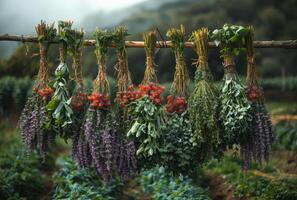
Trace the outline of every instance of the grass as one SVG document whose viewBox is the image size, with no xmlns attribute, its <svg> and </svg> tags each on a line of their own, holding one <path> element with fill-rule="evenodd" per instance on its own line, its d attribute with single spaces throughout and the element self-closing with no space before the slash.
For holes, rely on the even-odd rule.
<svg viewBox="0 0 297 200">
<path fill-rule="evenodd" d="M 293 115 L 297 115 L 297 102 L 292 102 L 274 101 L 267 101 L 267 107 L 271 115 L 289 115 L 287 114 Z"/>
</svg>

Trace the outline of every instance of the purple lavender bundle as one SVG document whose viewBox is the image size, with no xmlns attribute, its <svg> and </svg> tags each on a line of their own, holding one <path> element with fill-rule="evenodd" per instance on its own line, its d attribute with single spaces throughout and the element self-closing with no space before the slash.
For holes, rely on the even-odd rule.
<svg viewBox="0 0 297 200">
<path fill-rule="evenodd" d="M 264 95 L 263 91 L 258 82 L 258 76 L 257 78 L 256 68 L 254 60 L 253 47 L 253 29 L 251 26 L 249 29 L 250 31 L 247 38 L 247 86 L 248 84 L 247 93 L 248 97 L 252 104 L 252 126 L 248 133 L 246 138 L 241 144 L 241 155 L 244 161 L 244 168 L 248 168 L 252 161 L 255 161 L 261 164 L 264 161 L 268 161 L 271 148 L 275 138 L 274 136 L 272 124 L 270 117 L 265 105 Z"/>
<path fill-rule="evenodd" d="M 252 105 L 252 111 L 253 115 L 252 126 L 247 138 L 246 137 L 246 141 L 241 144 L 241 155 L 244 161 L 244 168 L 248 168 L 253 160 L 261 164 L 264 161 L 268 161 L 272 145 L 275 139 L 271 120 L 264 103 L 262 102 L 253 102 Z"/>
<path fill-rule="evenodd" d="M 117 174 L 117 161 L 120 150 L 120 146 L 119 141 L 117 137 L 116 130 L 117 125 L 112 121 L 111 114 L 109 110 L 101 110 L 90 107 L 86 114 L 86 118 L 84 126 L 84 133 L 87 143 L 88 141 L 92 161 L 97 172 L 102 176 L 104 180 L 109 181 L 113 176 L 113 175 Z"/>
<path fill-rule="evenodd" d="M 40 62 L 38 74 L 37 79 L 33 88 L 34 91 L 31 97 L 28 99 L 19 119 L 19 125 L 22 139 L 28 150 L 30 152 L 37 150 L 40 155 L 44 157 L 49 148 L 50 144 L 54 142 L 55 135 L 51 130 L 50 121 L 50 117 L 47 113 L 45 107 L 49 101 L 53 93 L 53 89 L 49 87 L 48 83 L 50 78 L 47 58 L 47 54 L 49 47 L 49 42 L 55 38 L 56 34 L 56 30 L 53 24 L 48 25 L 42 21 L 36 26 L 36 30 L 38 37 L 40 56 Z"/>
<path fill-rule="evenodd" d="M 23 142 L 26 146 L 28 151 L 31 152 L 37 150 L 39 154 L 43 157 L 45 156 L 47 151 L 49 150 L 49 146 L 54 143 L 54 135 L 50 131 L 46 129 L 45 124 L 48 119 L 48 117 L 46 113 L 45 108 L 41 99 L 38 94 L 33 94 L 33 96 L 28 99 L 19 119 L 19 125 Z"/>
</svg>

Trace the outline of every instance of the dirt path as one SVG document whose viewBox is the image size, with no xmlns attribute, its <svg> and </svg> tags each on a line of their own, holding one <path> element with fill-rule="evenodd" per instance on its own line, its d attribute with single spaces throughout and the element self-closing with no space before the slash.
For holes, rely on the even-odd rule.
<svg viewBox="0 0 297 200">
<path fill-rule="evenodd" d="M 204 175 L 210 190 L 211 194 L 211 198 L 214 200 L 239 200 L 239 198 L 235 198 L 234 195 L 234 190 L 231 185 L 227 183 L 227 182 L 222 175 L 216 174 L 212 172 L 208 171 L 206 171 Z"/>
</svg>

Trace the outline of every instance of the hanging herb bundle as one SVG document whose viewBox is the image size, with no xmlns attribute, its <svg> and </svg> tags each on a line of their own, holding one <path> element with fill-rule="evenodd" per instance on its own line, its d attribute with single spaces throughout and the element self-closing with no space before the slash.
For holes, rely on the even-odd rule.
<svg viewBox="0 0 297 200">
<path fill-rule="evenodd" d="M 213 31 L 212 36 L 216 45 L 220 46 L 221 50 L 220 51 L 224 60 L 224 83 L 222 88 L 220 97 L 222 105 L 220 115 L 224 128 L 225 133 L 224 138 L 226 142 L 229 146 L 233 144 L 238 144 L 240 140 L 244 140 L 250 126 L 249 126 L 252 119 L 251 113 L 251 105 L 249 101 L 245 92 L 245 87 L 239 78 L 235 68 L 234 56 L 239 54 L 243 49 L 245 45 L 245 38 L 248 31 L 245 27 L 225 24 L 222 29 L 217 29 Z"/>
<path fill-rule="evenodd" d="M 114 39 L 113 39 L 116 45 L 117 57 L 117 65 L 116 69 L 117 73 L 118 86 L 117 84 L 118 89 L 116 97 L 116 101 L 122 108 L 129 103 L 129 98 L 131 91 L 131 90 L 135 90 L 132 84 L 131 75 L 128 66 L 127 51 L 125 45 L 125 38 L 128 34 L 126 29 L 123 27 L 119 27 L 115 29 L 114 34 Z"/>
<path fill-rule="evenodd" d="M 145 49 L 146 57 L 146 67 L 144 77 L 142 83 L 138 88 L 139 95 L 142 97 L 136 101 L 129 103 L 129 115 L 131 115 L 132 120 L 132 124 L 130 129 L 127 134 L 127 136 L 133 138 L 137 147 L 136 155 L 137 155 L 141 163 L 141 165 L 154 164 L 152 160 L 153 156 L 156 158 L 159 153 L 159 142 L 160 138 L 161 128 L 163 124 L 163 114 L 161 106 L 162 102 L 161 94 L 163 93 L 165 89 L 157 84 L 157 77 L 155 72 L 154 63 L 154 57 L 156 40 L 156 36 L 155 32 L 149 32 L 144 34 Z"/>
<path fill-rule="evenodd" d="M 195 87 L 190 97 L 189 104 L 190 124 L 191 122 L 192 131 L 191 142 L 200 149 L 199 153 L 201 158 L 199 158 L 201 162 L 205 158 L 212 156 L 218 148 L 220 143 L 220 136 L 221 132 L 218 117 L 219 119 L 219 102 L 218 91 L 214 83 L 212 74 L 208 65 L 208 46 L 209 36 L 207 28 L 202 28 L 198 30 L 193 32 L 190 39 L 194 42 L 195 46 L 195 50 L 198 57 L 199 57 L 198 62 L 195 63 L 197 68 L 195 75 Z"/>
<path fill-rule="evenodd" d="M 47 54 L 49 47 L 49 42 L 53 40 L 56 36 L 56 29 L 54 28 L 54 24 L 48 25 L 41 21 L 41 23 L 36 26 L 36 30 L 38 37 L 39 46 L 40 52 L 40 63 L 39 70 L 36 81 L 33 88 L 34 91 L 32 96 L 28 99 L 20 117 L 20 121 L 19 121 L 22 138 L 29 152 L 36 150 L 44 157 L 46 152 L 51 144 L 54 142 L 55 135 L 47 125 L 49 120 L 49 116 L 47 115 L 45 107 L 52 95 L 53 91 L 49 86 L 49 68 L 47 58 Z"/>
<path fill-rule="evenodd" d="M 83 46 L 84 33 L 83 30 L 76 30 L 69 28 L 64 30 L 64 38 L 68 43 L 68 53 L 72 58 L 73 62 L 72 67 L 74 73 L 73 78 L 75 84 L 75 88 L 69 101 L 72 112 L 72 126 L 66 134 L 66 138 L 71 137 L 72 139 L 72 155 L 73 159 L 77 162 L 79 167 L 87 167 L 91 165 L 92 161 L 89 144 L 85 137 L 83 128 L 84 124 L 84 119 L 86 111 L 88 106 L 86 89 L 83 84 L 82 68 L 81 61 Z"/>
<path fill-rule="evenodd" d="M 262 89 L 258 81 L 258 75 L 257 77 L 256 67 L 254 59 L 253 41 L 254 35 L 254 31 L 252 27 L 249 27 L 249 33 L 247 36 L 247 86 L 247 94 L 249 99 L 252 104 L 252 126 L 247 137 L 247 139 L 241 142 L 241 155 L 244 161 L 244 167 L 248 168 L 252 160 L 256 161 L 261 164 L 263 160 L 268 161 L 270 152 L 272 144 L 274 140 L 274 135 L 271 120 L 266 108 L 264 98 L 264 94 Z"/>
<path fill-rule="evenodd" d="M 129 126 L 129 122 L 130 118 L 128 114 L 126 105 L 130 102 L 136 100 L 136 96 L 135 94 L 134 87 L 132 84 L 131 75 L 129 70 L 128 65 L 127 51 L 125 45 L 125 38 L 128 34 L 126 29 L 120 26 L 114 30 L 113 35 L 113 40 L 116 44 L 117 58 L 117 68 L 116 66 L 118 85 L 118 89 L 115 101 L 117 102 L 119 106 L 117 110 L 117 119 L 119 123 L 118 130 L 118 135 L 120 139 L 120 146 L 118 162 L 118 168 L 119 174 L 124 177 L 132 176 L 135 171 L 137 167 L 136 162 L 136 151 L 134 141 L 127 138 L 126 133 Z"/>
<path fill-rule="evenodd" d="M 86 114 L 86 118 L 84 126 L 84 134 L 89 144 L 90 148 L 91 156 L 97 172 L 106 180 L 111 178 L 114 166 L 113 167 L 114 152 L 115 148 L 114 147 L 115 133 L 113 129 L 113 124 L 107 124 L 108 118 L 110 114 L 109 85 L 107 78 L 106 72 L 106 68 L 107 46 L 112 39 L 111 35 L 107 32 L 97 29 L 94 35 L 96 42 L 96 47 L 95 52 L 98 64 L 98 74 L 96 78 L 93 83 L 93 92 L 88 98 L 90 105 L 88 109 Z"/>
<path fill-rule="evenodd" d="M 94 85 L 93 92 L 88 98 L 90 102 L 90 106 L 86 114 L 86 120 L 84 126 L 84 133 L 87 140 L 89 144 L 92 160 L 98 173 L 106 180 L 110 180 L 114 174 L 117 170 L 117 160 L 119 153 L 119 146 L 117 137 L 116 133 L 118 124 L 113 120 L 111 111 L 110 112 L 109 85 L 107 78 L 106 69 L 106 62 L 107 56 L 108 46 L 112 40 L 112 33 L 98 29 L 97 29 L 94 35 L 96 42 L 96 47 L 95 52 L 98 64 L 98 75 L 94 81 Z"/>
<path fill-rule="evenodd" d="M 175 69 L 174 79 L 171 90 L 171 95 L 167 97 L 167 103 L 165 107 L 165 108 L 168 113 L 172 113 L 175 112 L 179 114 L 183 113 L 186 109 L 187 104 L 186 97 L 188 96 L 188 92 L 189 78 L 183 54 L 184 46 L 184 40 L 185 30 L 183 25 L 181 25 L 180 29 L 176 29 L 174 28 L 170 29 L 167 33 L 168 38 L 169 37 L 173 44 L 173 49 L 172 47 L 175 57 L 176 61 L 176 65 Z"/>
<path fill-rule="evenodd" d="M 173 44 L 172 50 L 173 50 L 176 60 L 175 72 L 174 79 L 171 90 L 171 94 L 167 98 L 167 103 L 165 107 L 166 114 L 165 117 L 165 121 L 161 137 L 161 148 L 160 146 L 161 157 L 160 161 L 164 167 L 173 172 L 177 173 L 189 173 L 190 169 L 193 164 L 193 158 L 195 154 L 195 150 L 190 140 L 191 138 L 191 129 L 189 121 L 189 116 L 186 110 L 187 103 L 186 98 L 188 94 L 188 85 L 189 79 L 188 74 L 184 60 L 184 41 L 185 31 L 183 26 L 179 29 L 171 28 L 167 33 L 168 38 L 169 37 Z"/>
<path fill-rule="evenodd" d="M 59 52 L 60 56 L 60 63 L 55 71 L 55 78 L 52 84 L 55 91 L 51 99 L 46 107 L 47 111 L 52 115 L 53 120 L 51 124 L 54 128 L 59 134 L 67 140 L 65 132 L 69 127 L 68 125 L 72 123 L 72 116 L 73 112 L 70 106 L 70 98 L 69 93 L 67 87 L 68 87 L 69 71 L 68 67 L 65 61 L 66 54 L 68 43 L 68 37 L 69 37 L 67 33 L 71 30 L 72 22 L 68 21 L 59 21 L 58 28 L 58 35 L 60 42 Z"/>
</svg>

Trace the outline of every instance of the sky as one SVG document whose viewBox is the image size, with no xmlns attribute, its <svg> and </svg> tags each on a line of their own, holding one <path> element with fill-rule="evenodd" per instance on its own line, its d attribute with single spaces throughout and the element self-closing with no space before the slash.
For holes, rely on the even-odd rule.
<svg viewBox="0 0 297 200">
<path fill-rule="evenodd" d="M 97 11 L 103 11 L 107 12 L 112 11 L 130 6 L 134 4 L 142 2 L 146 0 L 0 0 L 0 34 L 3 33 L 12 32 L 16 34 L 21 34 L 29 26 L 33 26 L 38 23 L 42 19 L 47 22 L 51 22 L 61 20 L 65 20 L 69 19 L 74 21 L 79 24 L 87 14 L 93 13 Z"/>
</svg>

